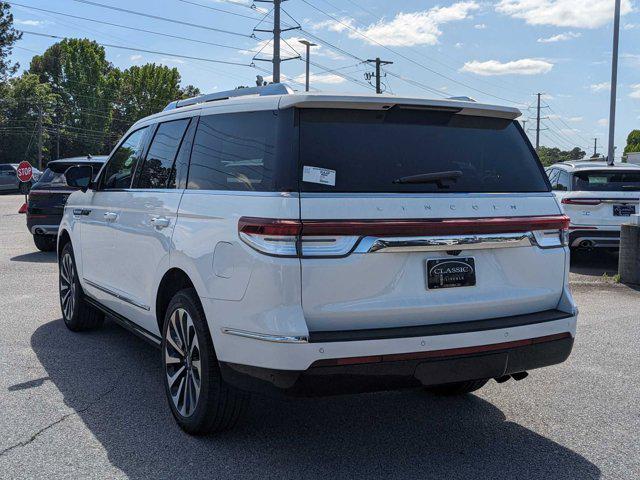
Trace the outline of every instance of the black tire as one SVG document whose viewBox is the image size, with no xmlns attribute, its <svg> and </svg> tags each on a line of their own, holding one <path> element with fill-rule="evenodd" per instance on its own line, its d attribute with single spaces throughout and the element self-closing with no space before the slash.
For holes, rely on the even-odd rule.
<svg viewBox="0 0 640 480">
<path fill-rule="evenodd" d="M 426 387 L 425 388 L 427 391 L 436 395 L 445 396 L 455 396 L 464 395 L 475 391 L 483 387 L 488 381 L 488 379 L 481 379 L 479 380 L 473 380 Z"/>
<path fill-rule="evenodd" d="M 56 246 L 57 237 L 54 235 L 50 235 L 34 234 L 33 237 L 36 248 L 41 251 L 46 252 L 50 252 L 55 250 Z"/>
<path fill-rule="evenodd" d="M 86 302 L 84 296 L 78 277 L 72 246 L 69 241 L 63 248 L 59 258 L 59 287 L 61 308 L 64 322 L 68 329 L 75 332 L 89 330 L 97 328 L 101 326 L 104 320 L 104 314 Z"/>
<path fill-rule="evenodd" d="M 168 402 L 174 417 L 181 428 L 186 432 L 193 435 L 202 435 L 224 431 L 233 427 L 245 411 L 248 404 L 249 395 L 225 383 L 222 378 L 205 315 L 195 289 L 184 289 L 175 294 L 171 300 L 165 314 L 162 337 L 163 381 Z M 181 352 L 191 352 L 187 357 Z"/>
</svg>

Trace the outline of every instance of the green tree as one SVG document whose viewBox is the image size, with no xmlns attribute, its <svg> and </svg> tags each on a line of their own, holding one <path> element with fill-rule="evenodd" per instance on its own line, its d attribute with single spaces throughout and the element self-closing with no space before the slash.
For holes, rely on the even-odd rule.
<svg viewBox="0 0 640 480">
<path fill-rule="evenodd" d="M 629 153 L 640 152 L 640 130 L 632 130 L 629 134 L 627 138 L 627 144 L 624 151 L 625 154 Z"/>
<path fill-rule="evenodd" d="M 15 30 L 13 26 L 13 16 L 10 10 L 10 4 L 6 2 L 0 1 L 0 82 L 6 82 L 7 78 L 15 73 L 19 67 L 19 64 L 10 62 L 10 58 L 14 43 L 22 38 L 22 33 Z"/>
<path fill-rule="evenodd" d="M 43 153 L 47 153 L 46 148 L 52 117 L 58 97 L 52 93 L 51 88 L 48 84 L 40 82 L 37 76 L 25 73 L 21 77 L 13 78 L 7 82 L 2 100 L 4 114 L 0 128 L 0 163 L 16 163 L 26 159 L 35 165 L 37 158 L 37 137 L 40 130 L 39 119 L 40 111 L 42 111 L 42 132 L 45 148 Z"/>
<path fill-rule="evenodd" d="M 169 102 L 179 99 L 199 95 L 199 89 L 189 85 L 183 89 L 180 86 L 180 75 L 177 69 L 155 64 L 146 64 L 141 66 L 133 66 L 118 74 L 117 82 L 119 85 L 118 100 L 115 106 L 114 115 L 114 130 L 121 135 L 132 124 L 141 118 L 163 110 Z"/>
<path fill-rule="evenodd" d="M 563 151 L 556 147 L 551 148 L 549 147 L 541 146 L 538 150 L 538 155 L 542 163 L 545 167 L 559 162 L 574 160 L 581 160 L 586 156 L 586 152 L 578 147 L 576 147 L 569 151 Z"/>
<path fill-rule="evenodd" d="M 54 139 L 57 151 L 60 143 L 60 150 L 66 156 L 94 154 L 102 153 L 108 150 L 114 141 L 114 136 L 110 133 L 111 123 L 111 115 L 118 85 L 114 84 L 113 67 L 106 59 L 104 48 L 89 39 L 66 39 L 51 46 L 40 56 L 36 56 L 32 59 L 29 72 L 39 76 L 41 81 L 50 84 L 53 92 L 60 97 L 61 102 L 54 116 Z"/>
</svg>

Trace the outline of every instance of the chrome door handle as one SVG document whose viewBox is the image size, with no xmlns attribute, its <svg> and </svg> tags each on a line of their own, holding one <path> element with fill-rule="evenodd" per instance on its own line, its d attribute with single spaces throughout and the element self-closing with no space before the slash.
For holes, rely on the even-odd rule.
<svg viewBox="0 0 640 480">
<path fill-rule="evenodd" d="M 168 227 L 170 225 L 170 221 L 168 218 L 164 217 L 156 217 L 151 219 L 151 224 L 156 228 L 160 229 Z"/>
<path fill-rule="evenodd" d="M 118 216 L 118 214 L 114 212 L 106 212 L 105 214 L 104 212 L 104 217 L 105 221 L 110 222 L 115 222 Z"/>
</svg>

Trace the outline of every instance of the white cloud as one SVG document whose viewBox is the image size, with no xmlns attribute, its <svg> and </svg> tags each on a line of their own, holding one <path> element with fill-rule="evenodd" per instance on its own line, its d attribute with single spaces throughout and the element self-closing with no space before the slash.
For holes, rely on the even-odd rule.
<svg viewBox="0 0 640 480">
<path fill-rule="evenodd" d="M 442 34 L 441 25 L 452 22 L 464 20 L 471 17 L 472 12 L 479 9 L 480 5 L 475 1 L 461 1 L 446 7 L 435 7 L 421 11 L 406 13 L 400 12 L 391 20 L 387 21 L 383 19 L 364 28 L 356 27 L 353 19 L 347 18 L 342 19 L 338 22 L 331 20 L 315 24 L 312 28 L 319 29 L 324 28 L 331 31 L 340 32 L 347 31 L 350 38 L 363 40 L 372 45 L 380 44 L 390 46 L 435 45 Z"/>
<path fill-rule="evenodd" d="M 590 88 L 592 92 L 596 93 L 610 90 L 610 82 L 601 82 L 603 83 L 593 84 L 588 87 Z"/>
<path fill-rule="evenodd" d="M 143 58 L 143 56 L 138 54 L 134 54 L 129 57 L 129 60 L 133 62 L 141 61 Z"/>
<path fill-rule="evenodd" d="M 310 84 L 340 84 L 345 82 L 345 79 L 341 76 L 329 73 L 323 74 L 315 74 L 311 73 L 310 76 Z M 305 82 L 305 74 L 301 74 L 294 78 L 296 82 L 304 84 Z"/>
<path fill-rule="evenodd" d="M 506 62 L 502 62 L 495 60 L 491 60 L 482 62 L 478 61 L 471 61 L 466 63 L 461 70 L 483 76 L 510 75 L 534 75 L 545 74 L 552 70 L 554 65 L 548 61 L 536 59 L 528 59 L 523 59 Z"/>
<path fill-rule="evenodd" d="M 536 41 L 539 43 L 554 43 L 563 41 L 567 41 L 573 39 L 581 37 L 582 34 L 569 31 L 564 33 L 559 34 L 544 38 L 540 38 Z"/>
<path fill-rule="evenodd" d="M 487 25 L 483 23 L 482 24 L 478 24 L 474 25 L 474 28 L 479 30 L 483 30 L 487 28 Z"/>
<path fill-rule="evenodd" d="M 612 21 L 614 12 L 614 0 L 500 0 L 496 5 L 496 10 L 501 13 L 524 20 L 530 25 L 551 25 L 561 27 L 586 28 L 598 28 Z M 621 9 L 621 15 L 629 14 L 632 10 L 631 0 L 622 0 Z"/>
<path fill-rule="evenodd" d="M 607 118 L 602 118 L 597 121 L 597 123 L 598 125 L 604 127 L 608 125 L 608 123 L 609 123 Z"/>
<path fill-rule="evenodd" d="M 455 47 L 460 49 L 461 48 L 465 47 L 464 46 L 464 43 L 460 42 L 459 42 L 455 44 Z"/>
<path fill-rule="evenodd" d="M 567 118 L 567 121 L 570 122 L 575 123 L 582 122 L 584 119 L 584 117 L 580 116 L 574 116 L 576 117 L 571 117 Z"/>
<path fill-rule="evenodd" d="M 626 23 L 628 24 L 624 24 L 623 29 L 626 30 L 631 30 L 635 29 L 640 28 L 640 24 Z"/>
<path fill-rule="evenodd" d="M 629 97 L 635 99 L 639 99 L 640 101 L 640 84 L 634 84 L 630 86 L 632 91 L 631 92 L 629 95 Z"/>
<path fill-rule="evenodd" d="M 169 57 L 164 57 L 160 59 L 161 64 L 162 63 L 169 64 L 184 64 L 187 63 L 183 60 L 179 58 Z"/>
<path fill-rule="evenodd" d="M 41 26 L 46 25 L 52 23 L 52 22 L 42 20 L 38 20 L 28 19 L 27 20 L 15 19 L 14 22 L 16 25 L 33 26 Z"/>
</svg>

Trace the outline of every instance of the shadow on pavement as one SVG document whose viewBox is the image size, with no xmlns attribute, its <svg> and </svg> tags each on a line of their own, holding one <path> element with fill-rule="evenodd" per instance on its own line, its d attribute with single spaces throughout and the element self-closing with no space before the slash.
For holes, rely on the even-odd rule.
<svg viewBox="0 0 640 480">
<path fill-rule="evenodd" d="M 617 250 L 613 251 L 605 249 L 595 249 L 591 250 L 573 250 L 571 253 L 571 272 L 578 274 L 592 276 L 604 276 L 602 275 L 615 276 L 618 272 L 618 255 Z"/>
<path fill-rule="evenodd" d="M 31 345 L 51 380 L 104 448 L 112 464 L 134 479 L 161 478 L 306 478 L 443 478 L 507 478 L 588 479 L 601 477 L 599 469 L 580 455 L 518 424 L 506 421 L 503 413 L 493 405 L 473 395 L 455 399 L 439 398 L 415 391 L 315 399 L 283 401 L 255 397 L 247 417 L 234 431 L 210 438 L 189 437 L 175 426 L 161 386 L 160 352 L 109 321 L 97 332 L 77 334 L 67 331 L 61 319 L 41 326 L 32 334 Z"/>
<path fill-rule="evenodd" d="M 57 263 L 57 257 L 55 252 L 43 252 L 37 251 L 26 254 L 15 256 L 9 259 L 12 261 L 19 262 L 38 263 Z"/>
</svg>

